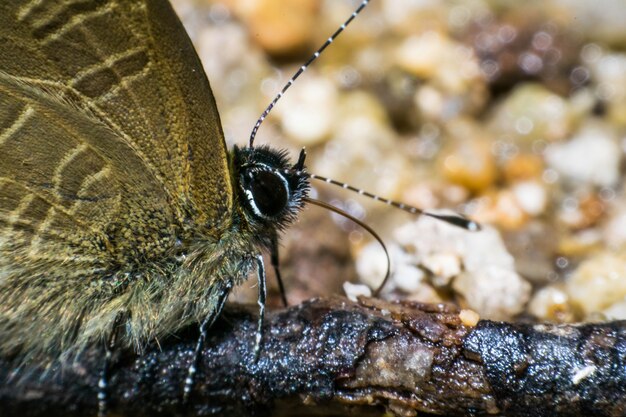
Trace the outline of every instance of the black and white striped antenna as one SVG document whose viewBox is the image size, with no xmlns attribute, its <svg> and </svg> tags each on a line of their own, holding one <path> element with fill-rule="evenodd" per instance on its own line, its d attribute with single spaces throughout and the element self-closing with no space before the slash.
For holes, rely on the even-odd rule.
<svg viewBox="0 0 626 417">
<path fill-rule="evenodd" d="M 324 177 L 314 174 L 303 172 L 296 172 L 309 178 L 319 180 L 329 184 L 335 185 L 340 187 L 357 193 L 388 205 L 418 216 L 425 216 L 437 219 L 458 227 L 460 227 L 469 231 L 478 231 L 481 229 L 480 224 L 476 222 L 459 215 L 446 215 L 436 214 L 404 203 L 384 198 L 361 189 L 354 187 L 346 183 L 340 182 L 333 179 Z"/>
<path fill-rule="evenodd" d="M 416 207 L 382 197 L 333 179 L 306 172 L 304 165 L 306 153 L 303 148 L 294 167 L 283 172 L 325 182 L 351 191 L 418 216 L 428 216 L 465 229 L 469 231 L 477 231 L 481 229 L 478 223 L 458 215 L 444 215 L 432 213 Z M 256 135 L 262 123 L 285 93 L 294 83 L 321 54 L 346 28 L 367 5 L 372 0 L 363 0 L 350 16 L 324 43 L 295 73 L 284 86 L 281 91 L 277 94 L 258 119 L 251 132 L 249 140 L 249 147 L 253 148 Z M 307 197 L 305 201 L 335 212 L 357 223 L 371 234 L 381 244 L 387 258 L 387 271 L 383 281 L 374 292 L 374 296 L 378 294 L 387 282 L 390 275 L 390 257 L 384 242 L 376 232 L 370 227 L 345 211 L 327 203 Z"/>
<path fill-rule="evenodd" d="M 345 29 L 366 6 L 371 0 L 364 0 L 351 15 L 323 44 L 296 72 L 285 85 L 282 89 L 275 97 L 260 116 L 252 129 L 249 140 L 249 146 L 251 149 L 254 145 L 254 142 L 258 129 L 280 99 L 296 80 L 321 54 Z"/>
</svg>

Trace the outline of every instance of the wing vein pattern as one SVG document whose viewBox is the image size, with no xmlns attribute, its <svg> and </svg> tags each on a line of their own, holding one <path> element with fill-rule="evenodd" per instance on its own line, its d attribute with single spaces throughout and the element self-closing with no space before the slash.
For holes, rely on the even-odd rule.
<svg viewBox="0 0 626 417">
<path fill-rule="evenodd" d="M 215 101 L 202 66 L 185 31 L 166 0 L 7 0 L 0 2 L 0 335 L 15 335 L 0 343 L 0 353 L 16 349 L 44 351 L 71 344 L 77 331 L 96 334 L 96 313 L 83 306 L 109 303 L 107 313 L 136 296 L 129 288 L 125 299 L 116 296 L 136 278 L 138 265 L 165 271 L 180 242 L 199 230 L 208 238 L 229 221 L 232 208 L 232 187 L 228 167 L 228 158 Z M 28 332 L 48 335 L 40 343 L 27 337 Z M 37 317 L 37 324 L 22 327 L 23 317 Z M 78 307 L 70 306 L 72 299 L 93 300 Z M 151 327 L 148 306 L 144 317 L 135 318 Z M 92 283 L 72 289 L 71 282 Z"/>
</svg>

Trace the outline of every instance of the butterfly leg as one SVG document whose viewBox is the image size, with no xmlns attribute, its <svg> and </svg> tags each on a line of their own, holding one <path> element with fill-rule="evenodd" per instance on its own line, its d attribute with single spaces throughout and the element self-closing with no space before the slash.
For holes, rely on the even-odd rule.
<svg viewBox="0 0 626 417">
<path fill-rule="evenodd" d="M 279 268 L 279 251 L 278 238 L 275 233 L 272 237 L 270 253 L 271 259 L 271 263 L 275 273 L 279 287 L 282 302 L 284 307 L 288 307 L 288 302 L 285 290 L 281 276 Z"/>
<path fill-rule="evenodd" d="M 203 346 L 207 336 L 207 333 L 223 309 L 233 283 L 228 283 L 225 288 L 222 289 L 218 296 L 216 309 L 204 319 L 200 326 L 200 334 L 197 341 L 191 365 L 189 366 L 187 376 L 184 382 L 183 395 L 183 404 L 187 404 L 195 383 L 195 376 L 200 359 Z"/>
<path fill-rule="evenodd" d="M 259 307 L 259 316 L 257 324 L 257 328 L 254 351 L 254 358 L 256 362 L 260 356 L 261 344 L 263 333 L 263 324 L 265 315 L 266 295 L 266 279 L 265 268 L 262 255 L 256 255 L 258 288 L 258 298 L 257 303 Z"/>
<path fill-rule="evenodd" d="M 108 412 L 108 390 L 109 374 L 111 367 L 113 352 L 116 346 L 116 342 L 118 334 L 118 330 L 121 323 L 126 314 L 122 312 L 118 312 L 115 317 L 113 326 L 110 333 L 107 341 L 105 344 L 105 355 L 98 383 L 98 392 L 97 396 L 98 400 L 98 417 L 105 417 Z"/>
</svg>

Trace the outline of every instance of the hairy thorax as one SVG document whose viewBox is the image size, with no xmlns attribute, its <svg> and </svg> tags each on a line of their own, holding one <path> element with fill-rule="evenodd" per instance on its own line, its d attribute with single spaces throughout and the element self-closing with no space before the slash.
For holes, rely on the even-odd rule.
<svg viewBox="0 0 626 417">
<path fill-rule="evenodd" d="M 219 294 L 247 279 L 252 263 L 252 254 L 258 252 L 250 240 L 233 238 L 231 234 L 241 233 L 231 226 L 217 237 L 196 234 L 173 238 L 165 256 L 155 260 L 138 259 L 142 262 L 130 262 L 111 270 L 94 271 L 89 275 L 77 273 L 68 286 L 68 276 L 60 276 L 55 270 L 41 271 L 34 275 L 24 276 L 25 271 L 19 267 L 19 257 L 9 262 L 0 261 L 0 334 L 13 334 L 12 338 L 0 340 L 0 354 L 14 356 L 19 361 L 35 360 L 40 361 L 71 360 L 90 343 L 105 343 L 115 331 L 119 346 L 140 353 L 146 346 L 170 335 L 192 323 L 199 322 L 217 310 Z"/>
</svg>

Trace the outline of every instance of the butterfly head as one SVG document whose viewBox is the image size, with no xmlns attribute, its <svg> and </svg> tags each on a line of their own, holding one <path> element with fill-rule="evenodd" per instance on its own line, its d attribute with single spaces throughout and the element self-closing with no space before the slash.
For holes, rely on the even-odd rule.
<svg viewBox="0 0 626 417">
<path fill-rule="evenodd" d="M 238 187 L 239 197 L 243 203 L 245 209 L 244 213 L 249 223 L 275 228 L 283 229 L 292 222 L 303 205 L 309 189 L 309 179 L 305 171 L 304 163 L 305 153 L 301 152 L 299 160 L 295 165 L 290 165 L 286 152 L 276 150 L 267 146 L 257 146 L 252 148 L 248 147 L 241 148 L 235 147 L 233 155 L 234 170 Z"/>
</svg>

